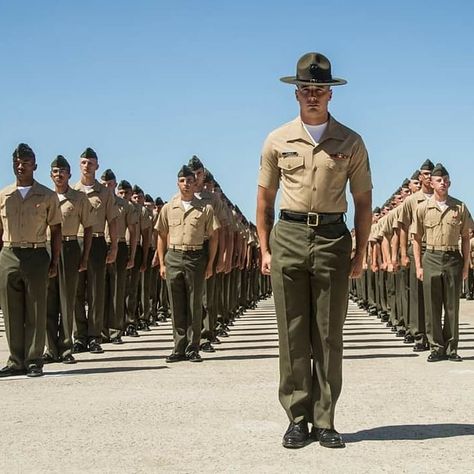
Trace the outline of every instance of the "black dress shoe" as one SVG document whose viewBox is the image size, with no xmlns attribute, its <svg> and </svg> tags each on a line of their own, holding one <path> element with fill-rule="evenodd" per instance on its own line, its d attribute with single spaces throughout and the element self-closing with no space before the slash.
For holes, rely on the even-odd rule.
<svg viewBox="0 0 474 474">
<path fill-rule="evenodd" d="M 381 322 L 385 322 L 385 323 L 389 322 L 389 315 L 386 313 L 382 313 L 381 316 Z"/>
<path fill-rule="evenodd" d="M 460 356 L 456 353 L 451 353 L 448 358 L 451 361 L 459 362 L 463 361 L 462 357 Z"/>
<path fill-rule="evenodd" d="M 63 356 L 61 360 L 62 363 L 65 364 L 74 364 L 77 362 L 75 358 L 74 358 L 72 354 L 68 354 L 64 356 Z"/>
<path fill-rule="evenodd" d="M 427 344 L 418 342 L 414 344 L 413 351 L 416 352 L 421 352 L 429 350 L 429 348 Z"/>
<path fill-rule="evenodd" d="M 89 343 L 89 347 L 88 349 L 90 353 L 97 354 L 103 353 L 104 351 L 98 342 L 94 341 L 92 341 Z"/>
<path fill-rule="evenodd" d="M 27 374 L 25 369 L 17 369 L 7 366 L 0 369 L 0 378 L 14 376 L 23 375 Z"/>
<path fill-rule="evenodd" d="M 406 334 L 403 342 L 406 344 L 409 344 L 414 342 L 414 337 L 410 334 Z"/>
<path fill-rule="evenodd" d="M 429 362 L 435 362 L 442 361 L 447 359 L 447 356 L 437 351 L 432 351 L 428 357 L 427 360 Z"/>
<path fill-rule="evenodd" d="M 215 352 L 215 350 L 213 346 L 212 346 L 210 342 L 206 342 L 200 345 L 200 350 L 203 350 L 201 351 L 211 353 Z"/>
<path fill-rule="evenodd" d="M 345 444 L 342 439 L 341 435 L 335 430 L 329 429 L 322 429 L 313 427 L 311 433 L 312 437 L 317 440 L 318 440 L 321 446 L 329 448 L 344 448 Z"/>
<path fill-rule="evenodd" d="M 124 343 L 121 337 L 122 336 L 118 336 L 116 337 L 111 339 L 111 343 L 117 345 L 119 345 Z"/>
<path fill-rule="evenodd" d="M 217 345 L 221 344 L 221 343 L 220 339 L 216 336 L 213 336 L 210 342 L 213 344 L 217 344 Z"/>
<path fill-rule="evenodd" d="M 308 427 L 306 421 L 302 421 L 298 423 L 292 422 L 291 421 L 283 437 L 282 442 L 283 447 L 291 449 L 296 449 L 304 447 L 307 444 L 309 437 Z"/>
<path fill-rule="evenodd" d="M 201 357 L 197 351 L 192 351 L 186 354 L 186 359 L 191 362 L 202 362 L 202 358 Z"/>
<path fill-rule="evenodd" d="M 60 361 L 59 358 L 56 358 L 49 353 L 45 353 L 43 356 L 43 363 L 46 364 L 55 363 Z"/>
<path fill-rule="evenodd" d="M 403 337 L 407 334 L 406 333 L 405 329 L 399 329 L 396 334 L 396 337 Z"/>
<path fill-rule="evenodd" d="M 389 320 L 387 320 L 386 327 L 390 327 L 391 329 L 392 325 L 392 322 Z"/>
<path fill-rule="evenodd" d="M 36 365 L 32 365 L 27 369 L 26 374 L 26 376 L 29 377 L 39 377 L 44 375 L 42 367 L 40 367 Z"/>
<path fill-rule="evenodd" d="M 127 327 L 126 334 L 127 336 L 132 337 L 140 337 L 135 326 L 134 325 L 130 325 Z"/>
<path fill-rule="evenodd" d="M 87 352 L 87 347 L 82 343 L 78 341 L 76 341 L 73 345 L 72 353 L 80 353 Z"/>
<path fill-rule="evenodd" d="M 165 360 L 168 363 L 170 363 L 182 361 L 186 360 L 186 356 L 184 354 L 174 353 L 174 352 L 167 356 Z"/>
</svg>

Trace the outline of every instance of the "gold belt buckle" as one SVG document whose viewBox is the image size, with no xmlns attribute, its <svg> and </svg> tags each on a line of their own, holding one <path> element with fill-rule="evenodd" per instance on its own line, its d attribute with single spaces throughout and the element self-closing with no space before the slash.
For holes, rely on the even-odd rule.
<svg viewBox="0 0 474 474">
<path fill-rule="evenodd" d="M 307 221 L 307 225 L 311 227 L 318 227 L 319 225 L 319 214 L 317 213 L 308 212 Z"/>
</svg>

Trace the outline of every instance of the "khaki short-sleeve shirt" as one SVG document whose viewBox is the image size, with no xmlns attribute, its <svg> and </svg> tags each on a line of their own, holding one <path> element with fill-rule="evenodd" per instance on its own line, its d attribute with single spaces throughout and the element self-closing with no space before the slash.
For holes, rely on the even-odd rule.
<svg viewBox="0 0 474 474">
<path fill-rule="evenodd" d="M 398 218 L 398 221 L 403 224 L 408 231 L 409 238 L 411 241 L 415 223 L 416 215 L 416 209 L 420 204 L 428 199 L 424 193 L 420 190 L 408 197 L 404 200 L 400 214 Z"/>
<path fill-rule="evenodd" d="M 434 198 L 432 198 L 420 204 L 416 210 L 416 219 L 413 232 L 421 237 L 424 233 L 427 248 L 434 247 L 439 250 L 453 250 L 458 249 L 459 236 L 468 236 L 470 214 L 464 203 L 448 195 L 446 202 L 447 207 L 443 212 L 439 207 Z"/>
<path fill-rule="evenodd" d="M 305 129 L 300 117 L 271 132 L 264 143 L 261 158 L 258 185 L 268 189 L 277 189 L 281 186 L 282 194 L 280 204 L 281 209 L 299 212 L 320 212 L 335 213 L 348 211 L 345 190 L 349 180 L 351 193 L 365 192 L 372 189 L 371 175 L 368 155 L 362 139 L 359 135 L 330 116 L 327 127 L 319 144 L 315 145 Z"/>
<path fill-rule="evenodd" d="M 69 187 L 64 196 L 66 198 L 60 201 L 60 208 L 62 215 L 62 236 L 77 236 L 81 224 L 83 228 L 91 227 L 95 222 L 95 215 L 91 205 L 85 194 Z"/>
<path fill-rule="evenodd" d="M 115 195 L 114 198 L 117 211 L 116 225 L 117 227 L 117 238 L 119 242 L 126 242 L 126 236 L 129 226 L 136 225 L 138 220 L 138 216 L 132 204 L 128 201 L 120 197 Z M 105 232 L 106 240 L 110 243 L 110 237 L 108 224 L 107 223 Z"/>
<path fill-rule="evenodd" d="M 93 209 L 95 216 L 95 221 L 93 225 L 93 233 L 104 233 L 106 221 L 110 223 L 114 219 L 118 216 L 118 210 L 115 204 L 114 196 L 111 191 L 96 180 L 92 189 L 87 190 L 80 181 L 74 185 L 74 189 L 85 193 Z M 82 237 L 84 234 L 84 227 L 81 225 L 77 234 Z"/>
<path fill-rule="evenodd" d="M 2 239 L 4 243 L 44 243 L 47 238 L 47 227 L 62 223 L 62 217 L 59 205 L 59 199 L 55 192 L 34 180 L 32 187 L 23 199 L 15 184 L 10 185 L 0 191 L 0 228 L 3 232 Z"/>
<path fill-rule="evenodd" d="M 393 235 L 395 229 L 399 227 L 398 219 L 401 211 L 401 204 L 395 208 L 391 210 L 387 213 L 379 230 L 379 234 L 386 238 L 390 240 Z"/>
<path fill-rule="evenodd" d="M 219 228 L 219 224 L 214 216 L 214 211 L 211 205 L 203 203 L 201 200 L 195 197 L 191 202 L 191 208 L 187 211 L 185 211 L 179 195 L 173 198 L 170 202 L 164 205 L 160 213 L 156 226 L 156 228 L 160 234 L 168 234 L 170 246 L 202 246 L 206 236 L 210 236 L 213 232 Z"/>
</svg>

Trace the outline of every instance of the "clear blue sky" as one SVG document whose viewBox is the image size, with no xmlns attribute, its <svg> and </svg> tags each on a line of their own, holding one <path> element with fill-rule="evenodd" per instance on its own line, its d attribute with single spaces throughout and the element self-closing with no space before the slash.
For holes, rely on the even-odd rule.
<svg viewBox="0 0 474 474">
<path fill-rule="evenodd" d="M 443 162 L 452 175 L 452 194 L 466 201 L 474 212 L 473 183 L 474 117 L 473 2 L 469 1 L 311 1 L 141 1 L 43 0 L 39 2 L 16 2 L 0 0 L 0 125 L 1 187 L 13 181 L 10 155 L 18 142 L 28 142 L 37 153 L 38 165 L 37 180 L 49 185 L 49 163 L 58 154 L 63 154 L 73 163 L 73 182 L 78 178 L 78 156 L 89 145 L 98 152 L 101 169 L 112 168 L 119 177 L 141 185 L 148 193 L 168 199 L 176 192 L 176 171 L 196 153 L 217 178 L 228 195 L 253 220 L 255 212 L 256 179 L 262 142 L 269 131 L 296 116 L 298 111 L 291 86 L 279 82 L 279 76 L 293 75 L 297 59 L 307 51 L 320 51 L 332 60 L 334 75 L 348 79 L 349 85 L 335 89 L 330 109 L 336 118 L 362 134 L 370 154 L 374 185 L 374 204 L 379 204 L 427 158 Z"/>
</svg>

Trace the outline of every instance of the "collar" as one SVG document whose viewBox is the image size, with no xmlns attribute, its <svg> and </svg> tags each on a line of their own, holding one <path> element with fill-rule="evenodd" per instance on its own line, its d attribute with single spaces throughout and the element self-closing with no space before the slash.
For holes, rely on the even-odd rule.
<svg viewBox="0 0 474 474">
<path fill-rule="evenodd" d="M 172 199 L 171 203 L 171 207 L 174 208 L 179 208 L 183 210 L 184 210 L 184 206 L 182 204 L 182 200 L 180 194 L 178 194 Z M 192 200 L 190 201 L 191 207 L 190 211 L 193 208 L 200 210 L 201 212 L 203 208 L 203 205 L 200 199 L 199 199 L 195 196 L 193 196 Z"/>
<path fill-rule="evenodd" d="M 287 142 L 302 141 L 314 146 L 314 144 L 304 126 L 301 117 L 297 116 L 290 124 L 287 134 Z M 332 139 L 343 141 L 347 138 L 347 133 L 342 125 L 329 114 L 328 123 L 326 128 L 319 142 L 318 146 L 327 140 Z"/>
<path fill-rule="evenodd" d="M 32 184 L 31 188 L 25 197 L 25 199 L 26 199 L 33 195 L 43 195 L 44 193 L 40 184 L 35 180 L 33 180 L 33 184 Z M 13 195 L 16 191 L 17 193 L 17 185 L 18 184 L 14 183 L 13 184 L 9 186 L 5 192 L 5 195 Z"/>
<path fill-rule="evenodd" d="M 431 208 L 429 209 L 435 208 L 440 212 L 442 211 L 441 210 L 438 205 L 433 195 L 428 201 L 427 206 L 427 208 Z M 456 201 L 450 196 L 448 195 L 446 200 L 446 204 L 447 206 L 446 210 L 450 208 L 455 208 L 457 205 Z"/>
</svg>

